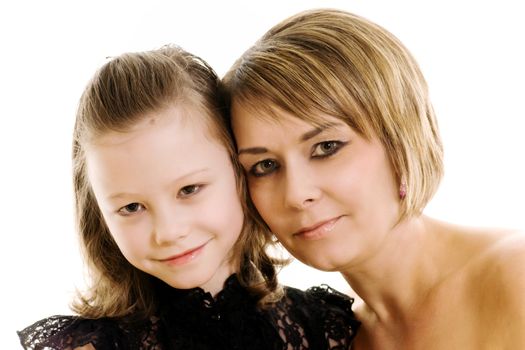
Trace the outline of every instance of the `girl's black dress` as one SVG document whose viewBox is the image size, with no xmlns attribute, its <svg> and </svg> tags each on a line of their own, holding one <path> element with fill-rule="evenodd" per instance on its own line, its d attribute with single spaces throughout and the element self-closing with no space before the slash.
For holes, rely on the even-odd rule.
<svg viewBox="0 0 525 350">
<path fill-rule="evenodd" d="M 349 349 L 359 325 L 351 309 L 353 299 L 334 290 L 327 286 L 314 287 L 304 291 L 285 286 L 285 295 L 281 300 L 263 309 L 259 309 L 254 298 L 239 283 L 235 275 L 231 275 L 225 283 L 225 288 L 214 298 L 208 293 L 199 288 L 187 290 L 177 290 L 163 283 L 159 290 L 161 310 L 157 316 L 141 322 L 131 321 L 124 318 L 116 319 L 105 318 L 93 320 L 72 316 L 53 316 L 37 322 L 18 333 L 21 343 L 25 349 L 71 349 L 90 344 L 97 350 L 122 349 L 130 350 L 191 349 L 199 350 L 204 349 L 256 349 L 266 350 L 279 349 Z"/>
</svg>

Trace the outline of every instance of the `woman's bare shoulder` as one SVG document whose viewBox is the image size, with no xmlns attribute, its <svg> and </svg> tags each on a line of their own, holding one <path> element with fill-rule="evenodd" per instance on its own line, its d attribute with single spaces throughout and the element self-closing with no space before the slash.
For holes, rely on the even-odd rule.
<svg viewBox="0 0 525 350">
<path fill-rule="evenodd" d="M 473 263 L 470 272 L 475 280 L 483 281 L 489 285 L 504 287 L 504 290 L 513 290 L 512 286 L 521 287 L 525 288 L 525 231 L 519 230 L 497 229 L 472 229 L 463 231 L 470 235 L 469 239 L 471 247 L 477 244 L 476 254 L 472 256 Z M 491 287 L 488 293 L 494 289 Z"/>
<path fill-rule="evenodd" d="M 476 302 L 481 318 L 485 320 L 493 332 L 506 344 L 514 346 L 521 344 L 516 348 L 525 348 L 525 334 L 523 330 L 525 326 L 525 232 L 517 230 L 513 231 L 507 230 L 502 230 L 495 235 L 493 240 L 479 261 L 475 274 L 471 280 L 473 284 L 472 289 L 473 300 Z"/>
<path fill-rule="evenodd" d="M 525 231 L 509 231 L 504 233 L 500 239 L 496 241 L 488 252 L 485 261 L 487 272 L 489 273 L 488 277 L 494 279 L 495 283 L 499 282 L 501 287 L 510 292 L 514 291 L 519 292 L 520 299 L 525 300 Z"/>
<path fill-rule="evenodd" d="M 516 282 L 525 282 L 521 279 L 517 279 L 518 276 L 522 276 L 525 271 L 525 231 L 519 230 L 501 230 L 495 233 L 495 238 L 486 251 L 482 261 L 486 266 L 487 271 L 492 273 L 492 277 L 499 279 L 506 278 L 516 279 Z M 504 282 L 509 282 L 505 280 Z"/>
</svg>

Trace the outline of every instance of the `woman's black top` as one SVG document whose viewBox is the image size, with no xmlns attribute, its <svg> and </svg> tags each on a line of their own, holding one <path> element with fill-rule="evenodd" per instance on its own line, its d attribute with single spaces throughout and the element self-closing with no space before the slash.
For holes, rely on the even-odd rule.
<svg viewBox="0 0 525 350">
<path fill-rule="evenodd" d="M 121 318 L 86 319 L 74 316 L 53 316 L 37 322 L 18 333 L 21 343 L 25 349 L 72 349 L 89 344 L 96 350 L 123 349 L 129 350 L 192 349 L 198 350 L 205 349 L 265 349 L 349 349 L 359 325 L 351 309 L 353 299 L 325 285 L 303 291 L 285 286 L 285 293 L 282 299 L 261 309 L 257 305 L 256 299 L 238 282 L 235 274 L 227 279 L 224 289 L 214 298 L 200 287 L 187 290 L 178 290 L 163 284 L 159 292 L 161 310 L 157 316 L 139 322 Z"/>
</svg>

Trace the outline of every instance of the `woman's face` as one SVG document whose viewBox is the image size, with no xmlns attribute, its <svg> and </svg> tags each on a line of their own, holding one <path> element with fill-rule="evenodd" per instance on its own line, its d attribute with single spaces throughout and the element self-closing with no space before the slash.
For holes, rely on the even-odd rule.
<svg viewBox="0 0 525 350">
<path fill-rule="evenodd" d="M 388 233 L 397 222 L 399 210 L 399 193 L 387 155 L 381 143 L 375 138 L 368 140 L 358 134 L 344 122 L 331 116 L 320 116 L 326 123 L 319 128 L 277 109 L 277 120 L 265 115 L 262 108 L 259 113 L 234 102 L 232 108 L 232 124 L 238 147 L 239 158 L 246 172 L 251 197 L 258 211 L 282 244 L 299 260 L 318 269 L 329 271 L 342 270 L 364 261 L 378 250 Z"/>
<path fill-rule="evenodd" d="M 112 132 L 102 136 L 97 143 L 89 146 L 86 151 L 88 177 L 107 225 L 115 241 L 128 261 L 137 268 L 158 278 L 176 288 L 201 287 L 215 294 L 222 288 L 224 280 L 235 271 L 232 249 L 242 230 L 244 215 L 237 189 L 235 176 L 228 152 L 220 143 L 209 136 L 209 131 L 198 111 L 175 106 L 148 115 L 130 131 L 125 133 Z"/>
</svg>

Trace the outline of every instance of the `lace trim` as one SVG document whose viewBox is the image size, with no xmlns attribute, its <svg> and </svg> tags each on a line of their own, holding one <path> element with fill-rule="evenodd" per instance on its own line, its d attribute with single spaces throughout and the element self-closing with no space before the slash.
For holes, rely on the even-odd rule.
<svg viewBox="0 0 525 350">
<path fill-rule="evenodd" d="M 91 344 L 96 350 L 115 349 L 132 349 L 147 350 L 180 349 L 258 349 L 264 350 L 275 349 L 297 350 L 318 349 L 349 349 L 359 325 L 351 309 L 354 300 L 326 285 L 311 288 L 305 292 L 292 288 L 285 288 L 285 296 L 278 302 L 263 310 L 257 309 L 255 300 L 240 285 L 235 277 L 228 279 L 224 289 L 215 300 L 201 289 L 182 291 L 167 289 L 159 295 L 163 309 L 158 317 L 153 317 L 141 323 L 128 323 L 124 320 L 108 319 L 91 320 L 73 316 L 53 316 L 35 323 L 18 333 L 22 346 L 26 349 L 41 349 L 70 350 Z"/>
</svg>

